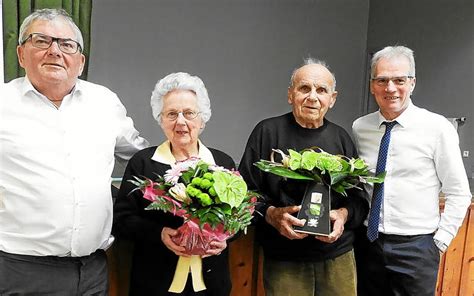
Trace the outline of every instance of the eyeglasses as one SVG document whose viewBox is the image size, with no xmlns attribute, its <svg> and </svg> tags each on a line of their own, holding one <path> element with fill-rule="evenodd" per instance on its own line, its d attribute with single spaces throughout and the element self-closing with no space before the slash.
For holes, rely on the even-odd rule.
<svg viewBox="0 0 474 296">
<path fill-rule="evenodd" d="M 46 49 L 50 48 L 53 42 L 57 42 L 59 48 L 63 53 L 70 54 L 74 54 L 81 50 L 82 53 L 82 49 L 80 45 L 77 41 L 67 38 L 62 38 L 54 37 L 47 35 L 39 33 L 31 33 L 28 37 L 21 42 L 21 45 L 25 44 L 29 40 L 31 40 L 31 44 L 35 47 L 41 49 Z"/>
<path fill-rule="evenodd" d="M 166 113 L 162 114 L 168 120 L 173 121 L 177 119 L 180 113 L 181 114 L 182 114 L 186 120 L 192 120 L 196 118 L 201 112 L 197 112 L 190 110 L 186 110 L 184 111 L 179 112 L 175 111 L 170 111 Z"/>
<path fill-rule="evenodd" d="M 387 86 L 390 80 L 391 81 L 396 85 L 399 86 L 402 86 L 406 84 L 408 80 L 409 79 L 414 78 L 414 76 L 401 76 L 397 77 L 380 77 L 372 78 L 371 80 L 375 82 L 378 86 Z"/>
</svg>

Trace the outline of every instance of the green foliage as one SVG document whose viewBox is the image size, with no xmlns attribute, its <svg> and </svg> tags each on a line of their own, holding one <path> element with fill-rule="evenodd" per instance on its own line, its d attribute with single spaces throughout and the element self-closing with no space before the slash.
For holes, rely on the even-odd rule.
<svg viewBox="0 0 474 296">
<path fill-rule="evenodd" d="M 272 173 L 279 176 L 292 179 L 305 180 L 315 180 L 315 176 L 310 176 L 308 172 L 291 170 L 293 169 L 286 167 L 285 167 L 281 164 L 265 160 L 260 160 L 253 165 L 255 165 L 260 169 L 263 171 Z"/>
<path fill-rule="evenodd" d="M 344 156 L 337 155 L 333 155 L 323 151 L 317 152 L 312 149 L 305 149 L 301 153 L 288 148 L 289 155 L 285 155 L 279 150 L 273 150 L 279 152 L 286 161 L 278 162 L 263 160 L 258 161 L 254 165 L 263 171 L 271 173 L 285 178 L 301 180 L 310 180 L 328 185 L 335 191 L 347 197 L 346 189 L 357 188 L 360 183 L 380 183 L 384 182 L 385 172 L 376 176 L 371 176 L 366 163 L 360 158 L 348 158 Z"/>
</svg>

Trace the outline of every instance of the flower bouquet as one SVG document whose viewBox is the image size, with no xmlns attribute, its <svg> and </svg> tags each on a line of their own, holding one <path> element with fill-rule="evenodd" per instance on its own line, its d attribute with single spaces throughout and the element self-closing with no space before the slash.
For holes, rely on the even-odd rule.
<svg viewBox="0 0 474 296">
<path fill-rule="evenodd" d="M 294 231 L 316 235 L 329 235 L 331 231 L 331 225 L 329 216 L 331 207 L 331 192 L 334 191 L 346 197 L 347 195 L 346 189 L 356 188 L 361 189 L 358 184 L 371 183 L 381 183 L 384 179 L 385 173 L 375 176 L 370 176 L 367 164 L 361 158 L 348 158 L 344 156 L 330 154 L 318 148 L 309 148 L 299 152 L 288 149 L 289 156 L 278 149 L 273 149 L 270 161 L 264 160 L 254 163 L 258 168 L 264 171 L 286 178 L 292 179 L 313 181 L 307 185 L 302 201 L 300 210 L 296 218 L 307 221 L 303 226 L 294 226 Z M 278 153 L 282 158 L 280 162 L 274 161 L 274 153 Z"/>
<path fill-rule="evenodd" d="M 326 152 L 319 148 L 314 147 L 298 152 L 288 148 L 288 155 L 278 149 L 272 149 L 271 161 L 265 160 L 261 160 L 255 163 L 258 168 L 264 171 L 283 177 L 292 179 L 313 181 L 329 186 L 332 190 L 341 194 L 347 196 L 346 189 L 356 188 L 361 189 L 358 184 L 373 183 L 382 183 L 384 180 L 385 172 L 375 176 L 371 176 L 367 165 L 362 158 L 350 158 L 340 155 L 334 155 Z M 280 154 L 282 158 L 281 162 L 274 161 L 274 153 Z"/>
<path fill-rule="evenodd" d="M 172 238 L 177 245 L 184 246 L 188 255 L 205 255 L 211 241 L 224 241 L 241 230 L 245 231 L 251 220 L 255 205 L 257 194 L 247 190 L 247 185 L 237 171 L 231 171 L 219 166 L 209 164 L 197 158 L 175 163 L 163 176 L 159 176 L 155 181 L 147 178 L 143 179 L 137 177 L 128 181 L 136 185 L 143 193 L 143 197 L 152 203 L 145 209 L 150 210 L 161 210 L 185 218 L 184 224 L 178 228 L 178 235 Z"/>
</svg>

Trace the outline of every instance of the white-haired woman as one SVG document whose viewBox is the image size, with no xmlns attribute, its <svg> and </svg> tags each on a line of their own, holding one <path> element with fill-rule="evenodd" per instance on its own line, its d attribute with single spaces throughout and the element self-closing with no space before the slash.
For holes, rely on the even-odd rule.
<svg viewBox="0 0 474 296">
<path fill-rule="evenodd" d="M 211 115 L 210 103 L 207 91 L 201 79 L 186 73 L 172 73 L 160 80 L 156 85 L 151 98 L 153 115 L 163 130 L 167 140 L 159 146 L 145 149 L 139 152 L 129 161 L 114 209 L 114 235 L 135 241 L 130 284 L 130 295 L 179 295 L 167 292 L 171 285 L 179 256 L 183 255 L 184 248 L 175 244 L 171 238 L 177 234 L 177 228 L 182 225 L 184 219 L 159 211 L 148 211 L 144 210 L 150 202 L 142 197 L 142 193 L 136 190 L 129 194 L 135 187 L 125 180 L 131 180 L 135 176 L 143 176 L 154 179 L 157 174 L 163 175 L 176 161 L 182 161 L 192 157 L 198 157 L 209 163 L 213 163 L 231 169 L 235 167 L 234 161 L 226 153 L 204 146 L 199 139 L 200 134 Z M 203 261 L 203 277 L 207 290 L 194 293 L 190 275 L 188 278 L 185 289 L 180 295 L 229 295 L 231 286 L 228 263 L 227 242 L 211 242 L 211 247 Z"/>
</svg>

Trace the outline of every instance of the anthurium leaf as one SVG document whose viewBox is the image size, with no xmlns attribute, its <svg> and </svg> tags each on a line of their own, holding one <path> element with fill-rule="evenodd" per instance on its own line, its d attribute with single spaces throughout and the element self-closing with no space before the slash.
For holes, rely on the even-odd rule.
<svg viewBox="0 0 474 296">
<path fill-rule="evenodd" d="M 345 179 L 348 175 L 347 173 L 343 172 L 331 172 L 330 175 L 330 179 L 331 185 L 333 185 Z"/>
<path fill-rule="evenodd" d="M 315 152 L 310 150 L 308 151 L 304 151 L 302 155 L 301 166 L 302 168 L 307 170 L 311 170 L 316 166 L 318 155 L 319 154 Z"/>
<path fill-rule="evenodd" d="M 300 168 L 301 167 L 302 155 L 295 151 L 291 149 L 288 149 L 289 155 L 290 157 L 289 162 L 289 166 L 291 169 L 292 170 L 296 170 Z"/>
<path fill-rule="evenodd" d="M 363 169 L 366 165 L 364 161 L 362 159 L 358 158 L 359 159 L 351 159 L 351 163 L 352 162 L 355 169 Z"/>
<path fill-rule="evenodd" d="M 363 178 L 365 178 L 367 182 L 374 183 L 383 183 L 386 175 L 386 172 L 382 172 L 376 176 L 368 176 Z"/>
<path fill-rule="evenodd" d="M 351 166 L 349 162 L 344 158 L 341 157 L 339 160 L 339 161 L 342 166 L 342 170 L 340 171 L 349 171 L 351 170 Z"/>
<path fill-rule="evenodd" d="M 313 178 L 295 171 L 291 170 L 290 168 L 286 168 L 282 166 L 277 166 L 268 164 L 267 161 L 260 161 L 255 163 L 256 166 L 260 169 L 266 172 L 269 172 L 276 175 L 287 178 L 301 180 L 314 180 Z"/>
<path fill-rule="evenodd" d="M 334 190 L 334 191 L 339 193 L 344 196 L 347 196 L 347 193 L 345 191 L 344 186 L 340 185 L 342 184 L 337 184 L 333 186 L 332 185 L 331 189 Z"/>
<path fill-rule="evenodd" d="M 214 171 L 213 174 L 214 182 L 213 186 L 221 202 L 227 203 L 232 207 L 238 207 L 242 202 L 245 198 L 247 193 L 247 186 L 245 182 L 242 177 L 232 174 L 225 173 L 220 171 Z"/>
<path fill-rule="evenodd" d="M 226 203 L 222 203 L 221 205 L 220 203 L 220 208 L 222 211 L 223 212 L 228 215 L 232 213 L 231 212 L 232 209 L 230 205 Z"/>
<path fill-rule="evenodd" d="M 183 172 L 181 176 L 182 179 L 184 184 L 186 185 L 190 183 L 192 179 L 194 174 L 194 170 L 190 170 Z"/>
<path fill-rule="evenodd" d="M 218 208 L 214 207 L 210 212 L 211 212 L 219 218 L 219 220 L 221 220 L 225 219 L 225 215 L 220 208 Z"/>
</svg>

